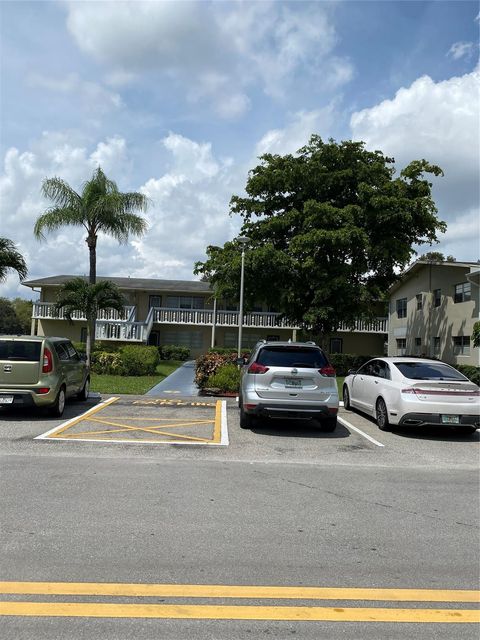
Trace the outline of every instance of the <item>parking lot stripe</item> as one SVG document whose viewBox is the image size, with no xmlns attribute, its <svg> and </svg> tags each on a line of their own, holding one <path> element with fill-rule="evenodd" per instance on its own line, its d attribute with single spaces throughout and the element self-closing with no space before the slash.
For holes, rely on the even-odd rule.
<svg viewBox="0 0 480 640">
<path fill-rule="evenodd" d="M 277 620 L 300 621 L 402 622 L 413 623 L 480 623 L 480 614 L 479 610 L 454 609 L 375 608 L 353 607 L 346 608 L 334 607 L 286 606 L 199 605 L 106 603 L 88 603 L 32 602 L 9 601 L 0 603 L 0 615 L 7 616 L 125 618 L 200 619 L 233 620 Z"/>
<path fill-rule="evenodd" d="M 338 421 L 349 429 L 352 429 L 377 446 L 382 447 L 386 446 L 375 439 L 353 425 L 343 418 L 342 417 L 338 417 Z"/>
</svg>

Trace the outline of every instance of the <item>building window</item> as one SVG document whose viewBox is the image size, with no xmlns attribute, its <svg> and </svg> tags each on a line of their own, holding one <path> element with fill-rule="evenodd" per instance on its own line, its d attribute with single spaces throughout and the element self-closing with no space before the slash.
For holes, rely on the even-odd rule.
<svg viewBox="0 0 480 640">
<path fill-rule="evenodd" d="M 465 302 L 471 300 L 471 283 L 469 282 L 459 284 L 455 285 L 454 302 L 457 303 Z"/>
<path fill-rule="evenodd" d="M 252 349 L 261 339 L 265 338 L 259 334 L 252 334 L 245 332 L 242 335 L 242 349 Z M 225 331 L 224 336 L 224 347 L 236 348 L 238 344 L 238 331 Z"/>
<path fill-rule="evenodd" d="M 401 339 L 396 339 L 397 349 L 397 356 L 401 356 L 406 354 L 406 338 L 399 338 Z"/>
<path fill-rule="evenodd" d="M 470 336 L 453 336 L 454 351 L 454 355 L 470 355 Z"/>
<path fill-rule="evenodd" d="M 194 348 L 203 348 L 203 333 L 200 329 L 196 331 L 166 330 L 160 332 L 160 343 L 163 345 L 174 345 L 185 346 L 191 349 Z"/>
<path fill-rule="evenodd" d="M 407 298 L 404 298 L 396 300 L 396 305 L 397 317 L 400 318 L 405 318 L 407 315 Z"/>
<path fill-rule="evenodd" d="M 421 355 L 422 351 L 422 342 L 421 338 L 417 338 L 419 337 L 415 338 L 415 355 Z"/>
<path fill-rule="evenodd" d="M 435 289 L 433 292 L 434 307 L 439 307 L 441 303 L 441 289 Z"/>
<path fill-rule="evenodd" d="M 330 341 L 330 346 L 329 353 L 333 354 L 334 353 L 342 353 L 343 351 L 343 339 L 341 338 L 331 338 Z"/>
<path fill-rule="evenodd" d="M 205 298 L 201 297 L 191 296 L 167 296 L 166 301 L 166 305 L 168 308 L 183 309 L 204 309 Z"/>
<path fill-rule="evenodd" d="M 161 307 L 161 296 L 157 295 L 150 295 L 149 298 L 149 308 L 153 308 L 152 307 L 156 308 Z"/>
<path fill-rule="evenodd" d="M 433 355 L 435 356 L 439 356 L 440 354 L 440 337 L 433 337 L 432 340 L 432 345 Z"/>
<path fill-rule="evenodd" d="M 423 306 L 423 298 L 422 294 L 417 294 L 416 297 L 416 305 L 417 310 L 422 310 Z"/>
</svg>

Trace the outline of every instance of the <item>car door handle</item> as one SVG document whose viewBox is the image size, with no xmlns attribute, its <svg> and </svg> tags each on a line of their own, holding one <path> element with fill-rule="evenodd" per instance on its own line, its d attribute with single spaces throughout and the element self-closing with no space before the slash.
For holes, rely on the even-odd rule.
<svg viewBox="0 0 480 640">
<path fill-rule="evenodd" d="M 375 384 L 379 384 L 378 380 L 375 380 Z"/>
</svg>

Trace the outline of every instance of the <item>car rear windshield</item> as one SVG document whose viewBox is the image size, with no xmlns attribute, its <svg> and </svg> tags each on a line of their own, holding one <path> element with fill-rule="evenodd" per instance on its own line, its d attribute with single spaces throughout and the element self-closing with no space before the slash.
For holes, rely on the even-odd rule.
<svg viewBox="0 0 480 640">
<path fill-rule="evenodd" d="M 406 378 L 420 380 L 452 380 L 465 381 L 466 379 L 460 372 L 442 363 L 403 362 L 394 362 L 395 365 Z"/>
<path fill-rule="evenodd" d="M 310 368 L 320 368 L 328 364 L 325 356 L 320 350 L 306 347 L 284 347 L 286 346 L 278 347 L 273 346 L 271 347 L 264 347 L 260 352 L 257 359 L 257 363 L 267 366 Z"/>
<path fill-rule="evenodd" d="M 40 361 L 41 342 L 26 341 L 18 340 L 0 340 L 0 360 L 23 361 Z"/>
</svg>

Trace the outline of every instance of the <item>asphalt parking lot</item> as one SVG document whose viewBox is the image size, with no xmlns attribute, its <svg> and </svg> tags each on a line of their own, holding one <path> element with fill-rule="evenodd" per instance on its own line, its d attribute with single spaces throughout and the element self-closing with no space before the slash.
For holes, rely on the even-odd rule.
<svg viewBox="0 0 480 640">
<path fill-rule="evenodd" d="M 62 419 L 53 419 L 39 412 L 0 409 L 0 446 L 5 453 L 27 452 L 38 455 L 77 455 L 185 458 L 298 463 L 397 466 L 414 466 L 435 465 L 477 467 L 480 437 L 479 430 L 472 436 L 464 436 L 449 428 L 413 428 L 381 433 L 372 419 L 357 412 L 340 409 L 338 427 L 334 433 L 324 433 L 315 422 L 261 420 L 250 430 L 240 430 L 236 398 L 109 396 L 101 397 L 97 395 L 84 402 L 69 402 Z"/>
</svg>

